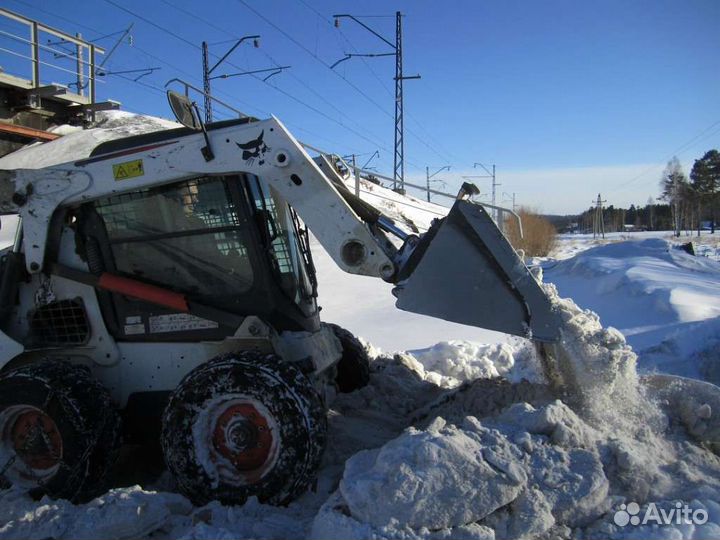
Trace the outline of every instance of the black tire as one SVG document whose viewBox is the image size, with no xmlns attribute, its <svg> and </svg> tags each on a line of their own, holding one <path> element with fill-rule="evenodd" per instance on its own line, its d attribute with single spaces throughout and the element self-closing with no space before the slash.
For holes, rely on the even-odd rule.
<svg viewBox="0 0 720 540">
<path fill-rule="evenodd" d="M 0 482 L 6 487 L 13 485 L 24 487 L 34 496 L 48 495 L 55 498 L 64 498 L 76 502 L 89 500 L 103 491 L 119 445 L 120 417 L 112 405 L 109 392 L 92 377 L 88 368 L 59 361 L 43 361 L 9 371 L 0 376 L 0 457 Z"/>
<path fill-rule="evenodd" d="M 335 324 L 329 323 L 325 323 L 334 333 L 341 343 L 343 352 L 342 356 L 337 365 L 336 385 L 339 391 L 343 393 L 348 393 L 364 387 L 369 383 L 370 377 L 370 362 L 366 349 L 358 339 L 349 331 Z"/>
<path fill-rule="evenodd" d="M 249 496 L 257 496 L 260 501 L 271 504 L 285 504 L 305 492 L 315 478 L 325 444 L 327 425 L 326 412 L 319 395 L 302 372 L 274 355 L 267 355 L 252 351 L 245 351 L 216 358 L 198 367 L 186 376 L 173 393 L 163 416 L 161 442 L 167 465 L 182 492 L 199 506 L 216 499 L 226 504 L 243 504 Z"/>
</svg>

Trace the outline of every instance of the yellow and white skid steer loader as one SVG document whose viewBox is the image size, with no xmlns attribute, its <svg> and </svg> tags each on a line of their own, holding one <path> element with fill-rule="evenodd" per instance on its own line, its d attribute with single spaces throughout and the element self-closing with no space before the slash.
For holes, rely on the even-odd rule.
<svg viewBox="0 0 720 540">
<path fill-rule="evenodd" d="M 181 490 L 198 504 L 214 499 L 237 504 L 251 496 L 280 505 L 299 495 L 312 483 L 322 455 L 326 434 L 325 403 L 335 390 L 350 391 L 368 382 L 368 361 L 362 347 L 348 331 L 320 321 L 316 301 L 316 283 L 308 239 L 309 229 L 341 269 L 351 273 L 376 277 L 395 284 L 398 308 L 548 342 L 556 341 L 560 327 L 546 295 L 482 207 L 462 199 L 423 236 L 408 235 L 376 209 L 355 197 L 343 184 L 331 162 L 322 156 L 314 161 L 278 119 L 241 119 L 202 125 L 188 100 L 170 93 L 171 106 L 186 127 L 104 141 L 78 160 L 42 168 L 0 171 L 0 211 L 20 215 L 14 245 L 1 252 L 0 283 L 0 483 L 73 500 L 84 500 L 100 491 L 120 440 L 159 438 L 167 465 Z"/>
</svg>

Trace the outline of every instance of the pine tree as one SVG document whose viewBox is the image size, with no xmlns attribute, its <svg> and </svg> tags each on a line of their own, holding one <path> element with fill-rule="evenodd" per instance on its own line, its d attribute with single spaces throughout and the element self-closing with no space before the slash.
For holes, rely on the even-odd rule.
<svg viewBox="0 0 720 540">
<path fill-rule="evenodd" d="M 690 176 L 692 182 L 692 186 L 699 197 L 703 201 L 710 207 L 711 217 L 711 234 L 715 233 L 715 222 L 718 193 L 720 190 L 720 152 L 714 149 L 707 152 L 702 158 L 695 161 Z"/>
</svg>

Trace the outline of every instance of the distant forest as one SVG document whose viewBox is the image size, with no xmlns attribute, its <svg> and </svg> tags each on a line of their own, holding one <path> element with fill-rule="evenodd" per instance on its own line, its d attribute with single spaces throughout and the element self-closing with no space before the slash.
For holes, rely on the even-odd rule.
<svg viewBox="0 0 720 540">
<path fill-rule="evenodd" d="M 657 202 L 651 197 L 644 207 L 617 208 L 612 205 L 603 208 L 603 217 L 605 232 L 615 232 L 627 230 L 674 230 L 678 236 L 681 231 L 708 229 L 714 233 L 720 213 L 720 152 L 714 148 L 695 161 L 688 179 L 683 171 L 677 158 L 670 159 L 659 181 L 660 195 Z M 580 232 L 592 232 L 596 209 L 592 206 L 578 216 L 547 216 L 557 229 L 561 232 L 575 231 Z"/>
</svg>

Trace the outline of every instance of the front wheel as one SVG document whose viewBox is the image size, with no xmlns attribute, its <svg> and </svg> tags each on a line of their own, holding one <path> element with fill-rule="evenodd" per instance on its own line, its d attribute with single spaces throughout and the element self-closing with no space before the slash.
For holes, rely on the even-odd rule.
<svg viewBox="0 0 720 540">
<path fill-rule="evenodd" d="M 248 497 L 257 496 L 260 501 L 272 504 L 285 504 L 303 493 L 315 478 L 324 447 L 327 428 L 325 410 L 319 396 L 306 376 L 292 365 L 273 355 L 264 355 L 254 351 L 243 351 L 214 359 L 198 367 L 186 376 L 172 395 L 164 413 L 161 441 L 167 466 L 175 478 L 181 491 L 198 505 L 217 499 L 226 504 L 243 504 Z"/>
<path fill-rule="evenodd" d="M 113 463 L 119 443 L 120 417 L 111 404 L 109 393 L 98 381 L 94 380 L 86 367 L 50 360 L 18 368 L 0 376 L 0 484 L 25 489 L 34 494 L 83 501 L 91 498 L 103 490 L 109 469 Z"/>
</svg>

